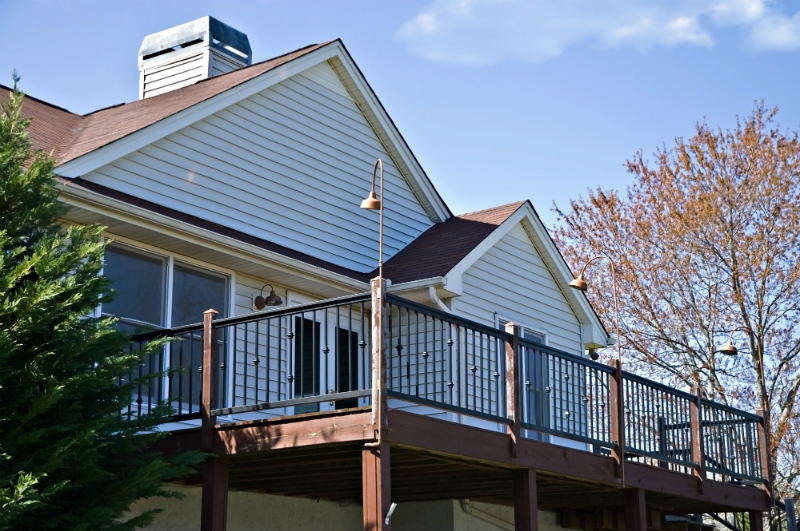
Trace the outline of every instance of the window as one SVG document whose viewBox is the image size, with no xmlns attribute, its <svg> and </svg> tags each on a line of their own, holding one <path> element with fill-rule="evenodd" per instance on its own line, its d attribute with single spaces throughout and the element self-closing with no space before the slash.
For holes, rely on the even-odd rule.
<svg viewBox="0 0 800 531">
<path fill-rule="evenodd" d="M 165 324 L 165 303 L 167 258 L 134 250 L 125 246 L 113 244 L 107 247 L 104 258 L 104 275 L 111 280 L 116 296 L 113 301 L 103 304 L 101 313 L 119 317 L 118 327 L 132 333 L 136 330 L 163 328 Z"/>
<path fill-rule="evenodd" d="M 115 242 L 106 247 L 103 273 L 111 282 L 116 295 L 113 301 L 103 304 L 101 310 L 103 315 L 111 315 L 119 318 L 118 328 L 132 332 L 149 329 L 166 328 L 201 322 L 204 310 L 212 308 L 219 312 L 218 319 L 227 316 L 229 283 L 229 276 L 192 265 L 169 256 L 160 255 Z"/>
</svg>

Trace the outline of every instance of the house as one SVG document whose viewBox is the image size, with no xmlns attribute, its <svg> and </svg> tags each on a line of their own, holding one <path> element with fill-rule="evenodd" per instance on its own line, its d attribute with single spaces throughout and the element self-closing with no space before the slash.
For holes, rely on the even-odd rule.
<svg viewBox="0 0 800 531">
<path fill-rule="evenodd" d="M 197 475 L 174 487 L 185 494 L 184 500 L 143 500 L 133 510 L 164 506 L 152 529 L 365 529 L 463 530 L 502 529 L 670 530 L 702 527 L 687 514 L 748 512 L 753 531 L 761 530 L 761 514 L 771 509 L 763 419 L 592 361 L 585 352 L 608 345 L 610 337 L 582 293 L 568 288 L 573 275 L 528 200 L 457 216 L 451 212 L 340 40 L 317 44 L 254 65 L 247 36 L 209 17 L 146 37 L 139 52 L 140 100 L 81 116 L 29 96 L 24 106 L 34 144 L 55 154 L 62 200 L 71 207 L 64 223 L 96 223 L 107 227 L 108 247 L 104 268 L 120 295 L 97 311 L 119 317 L 120 326 L 136 333 L 134 344 L 165 334 L 175 340 L 141 371 L 170 370 L 155 388 L 140 389 L 126 414 L 143 415 L 151 404 L 169 397 L 177 412 L 159 449 L 167 453 L 199 448 L 216 454 Z M 373 184 L 377 176 L 381 212 L 358 207 Z M 384 261 L 382 280 L 378 275 L 379 240 Z"/>
</svg>

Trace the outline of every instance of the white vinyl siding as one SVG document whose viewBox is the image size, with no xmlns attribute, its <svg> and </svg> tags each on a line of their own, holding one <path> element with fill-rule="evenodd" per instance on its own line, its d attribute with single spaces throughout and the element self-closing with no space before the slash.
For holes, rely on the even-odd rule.
<svg viewBox="0 0 800 531">
<path fill-rule="evenodd" d="M 580 355 L 582 351 L 579 322 L 523 227 L 519 223 L 504 236 L 463 274 L 463 295 L 456 300 L 457 314 L 494 327 L 496 313 L 504 318 L 515 319 L 546 332 L 549 346 Z"/>
<path fill-rule="evenodd" d="M 372 167 L 377 157 L 384 160 L 386 185 L 384 259 L 388 259 L 433 224 L 333 69 L 325 62 L 89 174 L 83 178 L 152 201 L 361 272 L 373 271 L 377 263 L 378 213 L 358 208 L 370 188 Z"/>
<path fill-rule="evenodd" d="M 143 76 L 143 98 L 154 96 L 192 84 L 207 76 L 207 62 L 204 58 L 204 52 L 199 52 L 182 56 L 173 61 L 145 69 Z"/>
</svg>

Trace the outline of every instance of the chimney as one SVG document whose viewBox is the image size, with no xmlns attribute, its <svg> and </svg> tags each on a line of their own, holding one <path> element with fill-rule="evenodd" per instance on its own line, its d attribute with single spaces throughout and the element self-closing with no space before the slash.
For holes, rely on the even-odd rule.
<svg viewBox="0 0 800 531">
<path fill-rule="evenodd" d="M 138 54 L 138 65 L 140 74 L 139 91 L 140 99 L 154 96 L 193 84 L 201 80 L 245 67 L 252 63 L 252 53 L 247 36 L 212 17 L 208 16 L 145 37 Z"/>
</svg>

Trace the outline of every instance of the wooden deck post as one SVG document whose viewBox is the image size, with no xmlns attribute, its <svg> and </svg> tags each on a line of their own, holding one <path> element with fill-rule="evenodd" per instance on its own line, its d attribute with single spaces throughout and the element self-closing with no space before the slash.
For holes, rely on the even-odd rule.
<svg viewBox="0 0 800 531">
<path fill-rule="evenodd" d="M 538 499 L 536 479 L 536 471 L 531 469 L 521 469 L 513 471 L 514 504 L 515 526 L 516 531 L 538 531 Z"/>
<path fill-rule="evenodd" d="M 386 383 L 387 379 L 386 370 L 386 361 L 384 355 L 387 339 L 386 328 L 384 324 L 385 304 L 384 294 L 386 290 L 385 280 L 379 277 L 371 279 L 372 309 L 372 343 L 371 347 L 372 361 L 372 417 L 376 440 L 381 440 L 380 434 L 388 428 L 388 403 L 386 391 Z"/>
<path fill-rule="evenodd" d="M 763 531 L 763 513 L 759 511 L 749 511 L 749 517 L 750 527 L 749 531 Z"/>
<path fill-rule="evenodd" d="M 642 489 L 632 488 L 623 490 L 623 494 L 625 506 L 625 531 L 647 531 L 647 513 L 645 499 L 645 491 Z"/>
<path fill-rule="evenodd" d="M 513 335 L 511 341 L 505 343 L 506 389 L 506 400 L 507 416 L 513 423 L 507 427 L 507 432 L 510 436 L 511 442 L 511 455 L 517 458 L 517 446 L 521 432 L 522 413 L 520 388 L 519 387 L 521 367 L 521 359 L 519 339 L 520 335 L 520 326 L 512 323 L 506 323 L 505 331 Z"/>
<path fill-rule="evenodd" d="M 213 318 L 218 312 L 212 309 L 204 312 L 202 377 L 201 400 L 201 449 L 207 451 L 212 449 L 214 427 L 216 423 L 216 417 L 211 415 L 211 410 L 217 406 L 217 389 L 219 365 L 218 358 L 218 349 L 216 343 L 216 330 L 212 325 Z"/>
<path fill-rule="evenodd" d="M 625 431 L 624 398 L 622 372 L 622 363 L 618 360 L 610 360 L 608 364 L 615 369 L 609 379 L 609 409 L 610 431 L 612 440 L 617 446 L 611 449 L 611 453 L 617 464 L 616 469 L 617 477 L 624 487 L 625 449 Z"/>
<path fill-rule="evenodd" d="M 225 531 L 226 527 L 227 514 L 228 480 L 229 463 L 227 457 L 212 456 L 203 465 L 202 481 L 201 531 Z"/>
<path fill-rule="evenodd" d="M 770 469 L 770 452 L 768 434 L 766 430 L 766 412 L 760 408 L 756 410 L 756 414 L 763 419 L 758 424 L 758 443 L 760 456 L 761 470 L 761 474 L 765 481 L 764 487 L 772 500 L 772 479 Z"/>
<path fill-rule="evenodd" d="M 704 444 L 701 409 L 701 404 L 702 394 L 700 388 L 692 388 L 691 392 L 695 399 L 690 404 L 690 421 L 692 448 L 692 458 L 695 466 L 693 473 L 698 479 L 698 487 L 699 493 L 703 494 L 704 480 L 706 480 Z"/>
<path fill-rule="evenodd" d="M 363 511 L 363 531 L 390 531 L 391 525 L 386 523 L 385 519 L 391 505 L 390 445 L 383 441 L 377 446 L 365 446 L 362 452 L 362 489 Z"/>
</svg>

